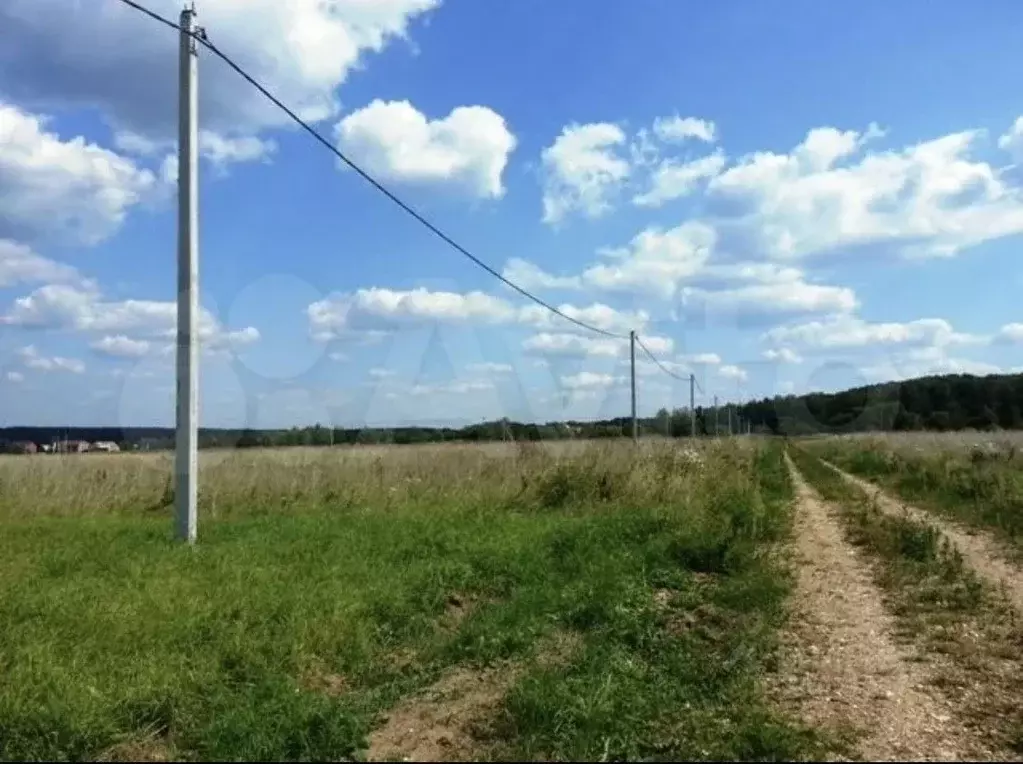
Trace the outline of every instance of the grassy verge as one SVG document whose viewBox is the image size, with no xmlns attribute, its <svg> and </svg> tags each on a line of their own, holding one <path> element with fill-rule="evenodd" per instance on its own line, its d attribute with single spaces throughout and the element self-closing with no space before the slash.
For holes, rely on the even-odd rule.
<svg viewBox="0 0 1023 764">
<path fill-rule="evenodd" d="M 787 485 L 779 450 L 744 451 L 722 443 L 695 457 L 670 444 L 636 450 L 623 444 L 561 457 L 528 447 L 499 458 L 480 457 L 458 469 L 445 451 L 349 463 L 318 461 L 299 482 L 269 454 L 216 465 L 200 546 L 192 551 L 170 543 L 167 511 L 112 501 L 109 513 L 101 511 L 104 480 L 125 490 L 127 475 L 91 476 L 88 512 L 52 500 L 53 512 L 6 504 L 0 552 L 0 759 L 174 758 L 191 759 L 341 759 L 358 757 L 379 714 L 457 667 L 482 667 L 524 659 L 548 636 L 571 631 L 583 646 L 564 663 L 533 666 L 519 679 L 479 738 L 480 754 L 500 758 L 797 758 L 821 750 L 814 736 L 771 711 L 758 690 L 789 584 L 765 552 L 788 531 Z M 269 475 L 280 475 L 276 512 Z M 75 469 L 117 470 L 115 461 Z M 147 492 L 160 485 L 147 471 Z"/>
<path fill-rule="evenodd" d="M 935 511 L 962 523 L 992 531 L 1003 541 L 1014 558 L 1023 560 L 1023 462 L 1014 445 L 1003 448 L 997 446 L 968 448 L 963 445 L 946 450 L 893 448 L 880 439 L 830 439 L 806 444 L 807 449 L 851 473 L 874 482 L 910 503 Z"/>
<path fill-rule="evenodd" d="M 839 505 L 848 540 L 866 551 L 874 561 L 874 576 L 897 620 L 901 637 L 917 646 L 922 657 L 935 663 L 935 682 L 979 728 L 988 734 L 995 745 L 1023 751 L 1023 712 L 1016 701 L 1023 690 L 1023 666 L 1018 657 L 1021 635 L 1014 612 L 1001 594 L 984 583 L 964 562 L 960 554 L 935 527 L 881 512 L 863 492 L 848 483 L 813 455 L 799 448 L 791 448 L 790 455 L 809 483 L 826 499 Z"/>
</svg>

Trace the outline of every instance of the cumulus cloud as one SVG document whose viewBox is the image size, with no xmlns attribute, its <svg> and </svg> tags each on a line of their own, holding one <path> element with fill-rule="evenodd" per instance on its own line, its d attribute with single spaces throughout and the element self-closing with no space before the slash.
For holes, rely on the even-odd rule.
<svg viewBox="0 0 1023 764">
<path fill-rule="evenodd" d="M 740 223 L 769 255 L 776 258 L 801 258 L 852 246 L 891 243 L 906 257 L 948 257 L 979 243 L 1023 231 L 1023 195 L 990 164 L 971 156 L 983 131 L 963 131 L 897 149 L 863 154 L 864 145 L 884 135 L 874 124 L 864 132 L 841 131 L 831 127 L 814 128 L 790 154 L 752 153 L 710 181 L 710 193 L 745 205 L 746 215 Z"/>
<path fill-rule="evenodd" d="M 784 347 L 779 348 L 772 348 L 764 351 L 763 356 L 766 360 L 783 363 L 798 364 L 802 362 L 802 357 L 790 348 Z"/>
<path fill-rule="evenodd" d="M 129 209 L 144 201 L 155 198 L 161 184 L 152 171 L 138 167 L 131 160 L 78 137 L 67 140 L 47 129 L 45 117 L 26 112 L 12 105 L 0 103 L 0 237 L 24 242 L 45 238 L 92 245 L 106 238 L 120 227 Z"/>
<path fill-rule="evenodd" d="M 77 270 L 73 267 L 50 260 L 37 254 L 27 246 L 10 240 L 0 239 L 0 288 L 8 287 L 23 283 L 77 281 L 80 277 Z"/>
<path fill-rule="evenodd" d="M 667 160 L 657 165 L 652 174 L 649 189 L 645 192 L 633 197 L 633 204 L 642 207 L 659 207 L 669 201 L 689 195 L 699 189 L 702 181 L 712 178 L 721 173 L 726 163 L 725 155 L 720 151 L 713 154 L 690 161 Z"/>
<path fill-rule="evenodd" d="M 543 202 L 543 221 L 550 224 L 559 223 L 572 213 L 578 213 L 587 218 L 597 218 L 610 211 L 613 198 L 630 173 L 630 163 L 621 152 L 627 140 L 625 133 L 619 126 L 609 123 L 573 124 L 565 127 L 552 144 L 543 150 L 541 157 L 544 179 Z"/>
<path fill-rule="evenodd" d="M 1004 151 L 1008 152 L 1017 163 L 1023 162 L 1023 116 L 1019 116 L 1014 122 L 1007 132 L 1001 135 L 998 140 L 998 147 Z"/>
<path fill-rule="evenodd" d="M 1002 326 L 998 333 L 998 337 L 1003 340 L 1019 343 L 1023 343 L 1023 323 L 1011 323 Z"/>
<path fill-rule="evenodd" d="M 102 353 L 116 346 L 127 347 L 117 336 L 123 334 L 126 340 L 154 339 L 173 340 L 176 335 L 177 305 L 174 301 L 130 300 L 108 301 L 95 286 L 90 284 L 76 285 L 48 284 L 15 301 L 7 314 L 0 317 L 0 324 L 30 328 L 116 334 L 105 345 L 97 348 Z M 202 309 L 198 318 L 200 344 L 207 350 L 214 351 L 251 344 L 259 339 L 259 331 L 253 327 L 227 331 L 207 310 Z M 172 347 L 164 345 L 168 352 Z"/>
<path fill-rule="evenodd" d="M 718 373 L 722 378 L 742 382 L 748 381 L 748 373 L 742 368 L 735 365 L 727 364 L 719 367 Z"/>
<path fill-rule="evenodd" d="M 682 117 L 675 115 L 671 117 L 661 117 L 656 119 L 653 125 L 654 134 L 663 142 L 679 142 L 693 139 L 706 142 L 714 142 L 716 138 L 716 125 L 711 121 L 690 117 Z"/>
<path fill-rule="evenodd" d="M 872 381 L 900 380 L 932 375 L 947 374 L 970 374 L 979 376 L 1002 373 L 1002 369 L 996 364 L 959 357 L 949 356 L 945 347 L 923 347 L 906 350 L 865 365 L 860 370 L 864 377 Z"/>
<path fill-rule="evenodd" d="M 628 384 L 628 377 L 587 371 L 582 371 L 577 374 L 562 376 L 560 380 L 561 387 L 568 390 L 584 390 L 601 389 Z"/>
<path fill-rule="evenodd" d="M 104 355 L 119 358 L 140 358 L 150 353 L 151 343 L 145 340 L 136 340 L 123 335 L 108 335 L 91 344 L 92 349 Z"/>
<path fill-rule="evenodd" d="M 348 294 L 333 294 L 308 306 L 307 315 L 313 336 L 321 340 L 328 340 L 351 332 L 386 331 L 427 322 L 460 323 L 483 325 L 523 325 L 538 329 L 557 328 L 564 330 L 574 326 L 567 321 L 535 303 L 517 307 L 505 300 L 480 291 L 461 293 L 416 288 L 412 290 L 394 290 L 383 288 L 367 288 Z M 620 311 L 600 303 L 580 307 L 565 303 L 557 307 L 564 315 L 603 330 L 619 333 L 644 327 L 650 317 L 643 311 L 632 312 Z"/>
<path fill-rule="evenodd" d="M 513 321 L 517 310 L 504 300 L 479 291 L 460 293 L 428 290 L 424 288 L 403 291 L 383 288 L 358 289 L 354 294 L 333 294 L 308 306 L 307 315 L 313 335 L 321 340 L 342 335 L 348 331 L 376 330 L 429 321 L 495 323 Z"/>
<path fill-rule="evenodd" d="M 520 258 L 510 258 L 501 273 L 507 279 L 526 289 L 578 289 L 583 285 L 580 276 L 559 276 L 550 274 L 535 264 Z"/>
<path fill-rule="evenodd" d="M 32 344 L 21 349 L 19 353 L 26 367 L 34 370 L 48 372 L 59 371 L 68 372 L 81 375 L 86 370 L 83 362 L 77 359 L 73 359 L 60 356 L 43 356 Z"/>
<path fill-rule="evenodd" d="M 491 362 L 470 363 L 467 367 L 467 371 L 484 374 L 501 374 L 512 373 L 514 370 L 512 366 L 508 364 Z"/>
<path fill-rule="evenodd" d="M 696 274 L 707 262 L 716 240 L 716 234 L 713 228 L 701 222 L 688 222 L 667 231 L 654 227 L 648 228 L 636 235 L 626 247 L 604 250 L 605 262 L 594 264 L 583 271 L 582 280 L 588 286 L 602 290 L 652 293 L 664 297 L 671 297 L 681 281 Z"/>
<path fill-rule="evenodd" d="M 502 177 L 510 155 L 516 145 L 516 139 L 500 115 L 485 106 L 459 106 L 442 119 L 430 120 L 407 101 L 386 102 L 379 99 L 340 120 L 336 128 L 339 148 L 368 171 L 386 179 L 419 183 L 450 183 L 462 186 L 474 195 L 485 198 L 500 198 L 504 193 Z"/>
<path fill-rule="evenodd" d="M 897 322 L 872 323 L 855 316 L 840 316 L 821 321 L 814 321 L 777 327 L 765 333 L 764 337 L 767 341 L 780 344 L 797 344 L 807 349 L 826 350 L 905 345 L 925 345 L 942 347 L 954 345 L 980 344 L 986 342 L 987 338 L 955 331 L 948 321 L 938 318 L 925 318 L 903 323 Z"/>
<path fill-rule="evenodd" d="M 114 0 L 73 3 L 64 0 L 8 0 L 0 6 L 0 28 L 5 29 L 5 45 L 0 57 L 0 88 L 24 103 L 44 103 L 97 108 L 118 129 L 156 140 L 172 138 L 175 130 L 177 69 L 167 63 L 176 61 L 178 35 Z M 306 120 L 317 121 L 332 117 L 338 110 L 337 91 L 351 72 L 366 62 L 366 55 L 381 52 L 391 41 L 407 37 L 411 21 L 439 6 L 441 0 L 389 0 L 385 2 L 298 0 L 282 3 L 275 0 L 207 0 L 200 5 L 197 23 L 206 28 L 211 39 L 249 72 L 277 92 L 288 94 L 288 101 Z M 224 135 L 255 135 L 260 129 L 287 124 L 287 118 L 232 72 L 201 53 L 200 112 L 206 127 Z M 148 6 L 176 20 L 182 5 L 174 0 L 153 0 Z"/>
<path fill-rule="evenodd" d="M 617 339 L 567 333 L 540 332 L 524 340 L 522 347 L 529 354 L 553 357 L 582 358 L 586 357 L 609 358 L 623 357 L 629 353 L 629 342 Z M 643 336 L 643 342 L 652 353 L 659 355 L 670 354 L 675 347 L 672 338 L 656 336 Z"/>
</svg>

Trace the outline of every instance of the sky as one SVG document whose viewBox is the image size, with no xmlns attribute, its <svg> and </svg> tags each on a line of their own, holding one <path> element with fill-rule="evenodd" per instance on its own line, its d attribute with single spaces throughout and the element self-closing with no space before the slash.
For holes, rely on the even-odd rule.
<svg viewBox="0 0 1023 764">
<path fill-rule="evenodd" d="M 633 330 L 671 376 L 636 349 L 639 414 L 689 404 L 689 374 L 698 381 L 697 406 L 937 374 L 1023 371 L 1023 272 L 1018 254 L 1023 226 L 1022 4 L 1003 0 L 977 6 L 949 0 L 736 2 L 487 0 L 197 0 L 197 21 L 208 37 L 351 159 L 482 261 L 561 311 L 614 336 L 591 333 L 527 300 L 445 244 L 349 169 L 207 51 L 199 53 L 201 426 L 213 427 L 351 426 L 472 422 L 505 416 L 521 422 L 623 416 L 629 412 L 629 340 Z M 0 6 L 0 425 L 173 425 L 176 313 L 177 33 L 115 0 L 5 0 Z M 146 6 L 177 21 L 180 2 L 147 0 Z"/>
</svg>

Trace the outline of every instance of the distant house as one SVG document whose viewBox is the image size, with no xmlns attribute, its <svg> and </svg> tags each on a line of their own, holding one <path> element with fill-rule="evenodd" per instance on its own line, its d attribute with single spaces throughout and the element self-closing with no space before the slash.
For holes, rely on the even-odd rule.
<svg viewBox="0 0 1023 764">
<path fill-rule="evenodd" d="M 90 444 L 88 441 L 74 440 L 60 440 L 53 443 L 53 453 L 87 453 L 90 449 Z"/>
<path fill-rule="evenodd" d="M 35 454 L 38 450 L 37 444 L 30 441 L 18 441 L 11 444 L 11 452 L 18 454 Z"/>
<path fill-rule="evenodd" d="M 115 453 L 120 451 L 120 447 L 117 443 L 109 441 L 98 441 L 93 443 L 90 450 L 98 452 Z"/>
</svg>

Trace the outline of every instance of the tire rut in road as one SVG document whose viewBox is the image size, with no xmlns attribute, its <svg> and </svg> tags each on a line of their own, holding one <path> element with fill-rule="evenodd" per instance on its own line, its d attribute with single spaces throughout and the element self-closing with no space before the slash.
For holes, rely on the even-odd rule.
<svg viewBox="0 0 1023 764">
<path fill-rule="evenodd" d="M 1001 589 L 1017 611 L 1023 615 L 1023 570 L 1005 560 L 999 543 L 992 534 L 976 529 L 965 530 L 964 527 L 943 519 L 935 514 L 908 504 L 886 493 L 883 489 L 868 481 L 848 473 L 828 461 L 820 461 L 853 485 L 866 493 L 883 512 L 896 515 L 904 513 L 914 521 L 932 525 L 947 537 L 959 551 L 968 565 L 997 589 Z"/>
<path fill-rule="evenodd" d="M 778 692 L 780 701 L 794 706 L 806 723 L 840 734 L 852 728 L 858 735 L 852 746 L 858 755 L 868 760 L 953 760 L 997 758 L 995 753 L 959 722 L 948 702 L 930 691 L 928 669 L 915 661 L 894 639 L 895 620 L 884 607 L 881 591 L 874 585 L 869 564 L 845 540 L 834 509 L 820 499 L 804 481 L 793 463 L 787 459 L 797 491 L 796 548 L 798 567 L 792 618 L 785 639 L 787 645 Z"/>
</svg>

